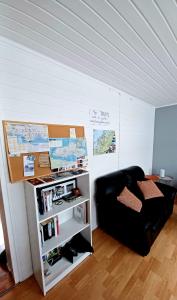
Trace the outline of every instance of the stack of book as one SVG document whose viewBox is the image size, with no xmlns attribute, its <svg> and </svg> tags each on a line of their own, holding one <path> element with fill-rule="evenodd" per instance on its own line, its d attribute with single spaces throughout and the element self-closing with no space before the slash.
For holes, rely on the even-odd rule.
<svg viewBox="0 0 177 300">
<path fill-rule="evenodd" d="M 43 203 L 43 207 L 44 213 L 50 211 L 52 208 L 52 204 L 54 192 L 54 189 L 53 188 L 49 188 L 47 189 L 43 189 L 41 192 L 41 200 Z"/>
<path fill-rule="evenodd" d="M 61 198 L 64 194 L 64 185 L 60 185 L 56 186 L 43 189 L 39 192 L 38 197 L 38 205 L 39 213 L 43 215 L 44 214 L 49 211 L 52 210 L 53 206 L 53 202 Z"/>
<path fill-rule="evenodd" d="M 43 245 L 44 242 L 49 239 L 53 237 L 54 236 L 58 236 L 59 234 L 59 221 L 58 216 L 55 216 L 55 217 L 48 220 L 40 224 L 41 243 Z"/>
</svg>

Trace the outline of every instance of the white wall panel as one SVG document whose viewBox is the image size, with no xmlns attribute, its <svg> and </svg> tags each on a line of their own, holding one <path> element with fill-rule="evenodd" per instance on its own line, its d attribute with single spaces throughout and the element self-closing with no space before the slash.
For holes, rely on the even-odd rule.
<svg viewBox="0 0 177 300">
<path fill-rule="evenodd" d="M 131 105 L 129 105 L 129 96 L 94 79 L 76 71 L 40 54 L 4 38 L 0 38 L 0 107 L 2 112 L 0 116 L 0 119 L 65 124 L 84 125 L 86 134 L 89 158 L 89 165 L 91 177 L 92 205 L 92 214 L 93 228 L 97 227 L 95 206 L 94 199 L 94 182 L 97 177 L 116 170 L 120 167 L 131 165 L 135 163 L 141 165 L 146 171 L 152 168 L 153 121 L 154 115 L 154 110 L 152 106 L 148 105 L 141 101 L 134 98 Z M 8 201 L 11 217 L 11 224 L 7 224 L 13 227 L 14 242 L 17 255 L 17 261 L 19 269 L 19 280 L 23 280 L 32 273 L 29 241 L 24 194 L 23 183 L 10 184 L 8 179 L 2 130 L 1 126 L 0 136 L 2 143 L 3 156 L 0 158 L 4 166 L 2 172 L 6 179 L 6 184 L 2 182 L 2 189 L 7 190 L 4 194 L 4 201 Z M 116 153 L 112 154 L 93 156 L 93 129 L 102 129 L 112 129 L 116 131 L 116 135 L 118 142 L 118 149 Z M 109 112 L 110 116 L 110 124 L 105 126 L 101 125 L 93 126 L 89 120 L 89 113 L 90 109 L 95 109 Z M 149 119 L 151 120 L 151 125 L 146 126 Z M 134 116 L 136 111 L 136 119 Z"/>
<path fill-rule="evenodd" d="M 140 165 L 144 170 L 146 174 L 150 174 L 152 169 L 153 138 L 154 134 L 154 118 L 155 110 L 149 105 L 139 100 L 124 93 L 121 98 L 120 109 L 120 144 L 119 163 L 119 167 L 122 168 L 132 165 Z"/>
</svg>

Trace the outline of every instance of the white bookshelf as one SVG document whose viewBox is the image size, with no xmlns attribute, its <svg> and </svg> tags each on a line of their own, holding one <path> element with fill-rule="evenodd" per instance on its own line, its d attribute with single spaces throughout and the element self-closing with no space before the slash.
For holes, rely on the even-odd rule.
<svg viewBox="0 0 177 300">
<path fill-rule="evenodd" d="M 60 178 L 51 182 L 41 183 L 38 185 L 34 185 L 27 181 L 25 184 L 26 201 L 28 218 L 31 250 L 34 275 L 44 295 L 57 283 L 77 266 L 87 257 L 90 255 L 90 252 L 80 253 L 75 257 L 73 263 L 69 262 L 64 256 L 57 262 L 53 266 L 49 266 L 49 274 L 44 276 L 44 269 L 43 258 L 48 256 L 49 252 L 59 247 L 63 247 L 74 236 L 79 233 L 92 245 L 91 222 L 91 214 L 89 176 L 88 171 L 81 174 Z M 48 188 L 52 188 L 61 184 L 67 184 L 73 180 L 74 180 L 82 195 L 69 202 L 59 198 L 61 204 L 57 205 L 53 200 L 49 211 L 39 213 L 39 203 L 41 200 L 41 190 Z M 59 226 L 59 234 L 41 242 L 41 227 L 56 217 L 58 218 Z M 85 205 L 87 218 L 79 221 L 75 216 L 74 209 L 81 205 Z"/>
</svg>

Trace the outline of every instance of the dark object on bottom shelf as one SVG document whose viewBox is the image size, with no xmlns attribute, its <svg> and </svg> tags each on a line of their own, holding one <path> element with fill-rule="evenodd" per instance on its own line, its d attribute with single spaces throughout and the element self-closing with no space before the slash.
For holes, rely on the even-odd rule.
<svg viewBox="0 0 177 300">
<path fill-rule="evenodd" d="M 76 235 L 72 238 L 71 242 L 72 246 L 76 251 L 80 253 L 89 252 L 93 253 L 94 252 L 93 248 L 87 240 L 80 234 L 80 233 Z"/>
<path fill-rule="evenodd" d="M 63 257 L 64 257 L 70 261 L 72 264 L 73 262 L 74 255 L 75 256 L 77 256 L 77 252 L 71 247 L 71 242 L 67 242 L 69 243 L 66 243 L 64 247 L 62 247 L 61 252 Z"/>
<path fill-rule="evenodd" d="M 80 233 L 76 235 L 68 242 L 61 248 L 61 252 L 62 256 L 69 260 L 72 264 L 73 263 L 73 259 L 75 255 L 76 257 L 78 253 L 90 252 L 92 253 L 94 252 L 93 248 L 87 240 L 80 234 Z"/>
</svg>

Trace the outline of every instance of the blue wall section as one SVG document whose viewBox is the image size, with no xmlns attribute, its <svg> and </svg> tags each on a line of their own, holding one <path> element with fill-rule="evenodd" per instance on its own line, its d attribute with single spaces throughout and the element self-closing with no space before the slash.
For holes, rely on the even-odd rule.
<svg viewBox="0 0 177 300">
<path fill-rule="evenodd" d="M 161 168 L 165 169 L 165 176 L 171 176 L 177 179 L 177 105 L 172 106 L 164 107 L 156 109 L 155 116 L 154 142 L 153 153 L 153 166 L 152 170 L 153 174 L 159 174 Z"/>
</svg>

